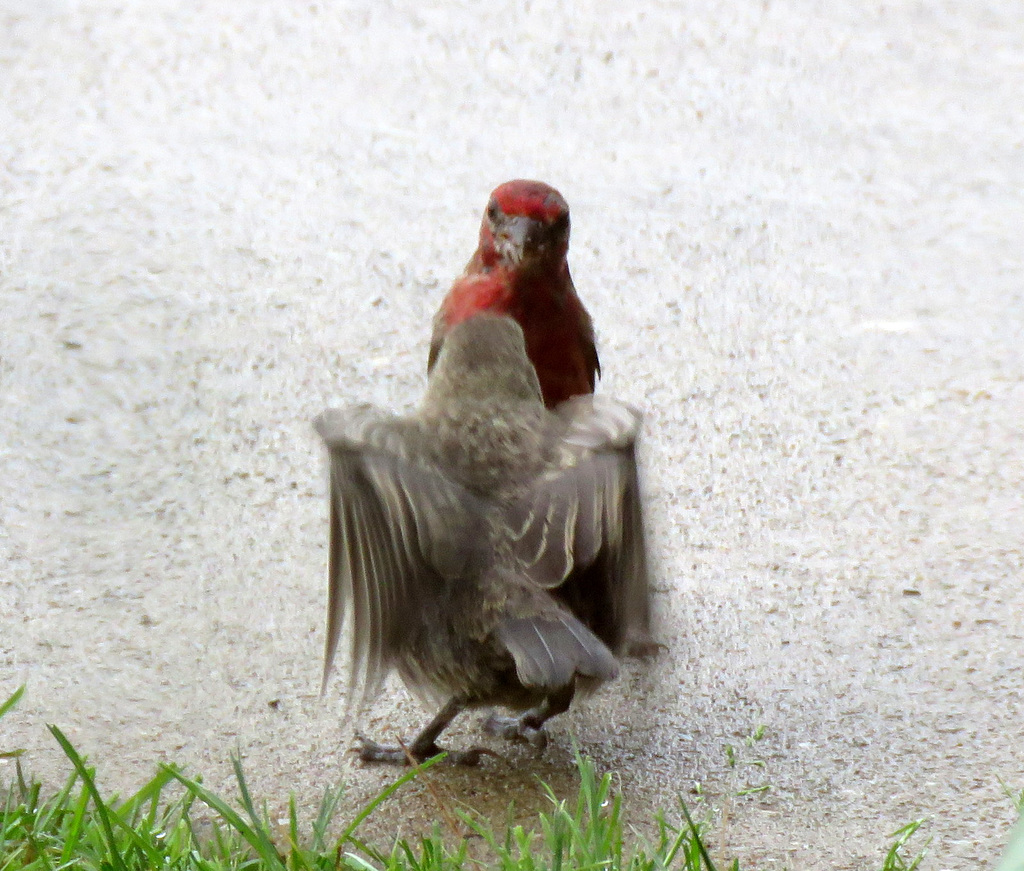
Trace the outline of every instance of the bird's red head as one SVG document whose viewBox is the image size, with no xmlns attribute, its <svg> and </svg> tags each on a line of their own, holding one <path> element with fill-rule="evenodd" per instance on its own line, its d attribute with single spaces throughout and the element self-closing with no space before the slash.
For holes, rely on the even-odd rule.
<svg viewBox="0 0 1024 871">
<path fill-rule="evenodd" d="M 492 192 L 481 226 L 479 255 L 484 267 L 492 267 L 499 264 L 522 271 L 529 271 L 538 267 L 548 269 L 559 266 L 564 261 L 568 247 L 570 226 L 569 211 L 566 201 L 558 191 L 543 182 L 527 180 L 512 180 L 501 185 Z"/>
</svg>

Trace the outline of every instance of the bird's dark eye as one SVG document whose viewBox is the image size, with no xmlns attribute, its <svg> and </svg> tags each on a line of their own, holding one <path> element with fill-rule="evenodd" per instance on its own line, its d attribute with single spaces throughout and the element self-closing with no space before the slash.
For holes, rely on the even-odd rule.
<svg viewBox="0 0 1024 871">
<path fill-rule="evenodd" d="M 567 230 L 569 226 L 569 216 L 568 212 L 562 212 L 551 224 L 551 229 L 557 233 L 561 233 Z"/>
<path fill-rule="evenodd" d="M 488 204 L 486 214 L 489 221 L 494 222 L 498 220 L 501 210 L 496 202 L 493 201 Z"/>
</svg>

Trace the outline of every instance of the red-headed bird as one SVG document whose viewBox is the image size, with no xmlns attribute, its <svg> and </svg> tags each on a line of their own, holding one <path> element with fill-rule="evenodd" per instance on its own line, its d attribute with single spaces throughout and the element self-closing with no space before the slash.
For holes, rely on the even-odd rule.
<svg viewBox="0 0 1024 871">
<path fill-rule="evenodd" d="M 512 180 L 494 189 L 482 219 L 478 248 L 450 290 L 435 317 L 427 371 L 431 370 L 451 328 L 483 311 L 511 316 L 524 331 L 527 354 L 537 373 L 546 407 L 551 408 L 573 396 L 592 393 L 600 370 L 592 321 L 575 291 L 567 262 L 570 228 L 568 204 L 557 190 L 540 181 Z"/>
<path fill-rule="evenodd" d="M 439 733 L 465 708 L 504 705 L 520 715 L 489 718 L 484 727 L 494 734 L 544 747 L 546 720 L 568 708 L 576 692 L 614 678 L 619 668 L 615 656 L 649 621 L 649 585 L 635 450 L 640 414 L 608 398 L 576 397 L 550 412 L 544 406 L 536 373 L 527 356 L 522 329 L 510 318 L 481 313 L 453 327 L 436 358 L 423 402 L 413 415 L 398 418 L 368 406 L 326 411 L 314 423 L 330 454 L 329 602 L 324 681 L 328 676 L 345 622 L 349 624 L 349 704 L 356 709 L 376 693 L 388 671 L 396 668 L 409 688 L 440 707 L 436 716 L 405 749 L 360 738 L 363 761 L 406 762 L 436 755 Z M 582 566 L 596 569 L 580 614 L 573 596 L 564 596 L 567 580 Z M 475 748 L 450 754 L 453 761 L 474 765 L 486 750 Z"/>
</svg>

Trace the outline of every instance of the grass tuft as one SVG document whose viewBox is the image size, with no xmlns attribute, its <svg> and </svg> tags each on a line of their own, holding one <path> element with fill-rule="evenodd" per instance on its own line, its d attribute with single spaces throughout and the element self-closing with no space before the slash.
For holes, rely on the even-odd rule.
<svg viewBox="0 0 1024 871">
<path fill-rule="evenodd" d="M 543 784 L 550 806 L 530 828 L 508 822 L 497 830 L 483 819 L 466 811 L 453 811 L 462 826 L 448 825 L 449 837 L 443 837 L 439 825 L 414 843 L 401 838 L 384 850 L 365 843 L 357 834 L 358 829 L 388 798 L 444 758 L 436 757 L 406 771 L 357 812 L 336 837 L 331 835 L 344 791 L 340 787 L 327 790 L 305 838 L 293 796 L 289 803 L 287 826 L 277 830 L 252 799 L 239 756 L 231 756 L 239 797 L 232 804 L 172 765 L 160 765 L 155 777 L 126 800 L 101 795 L 94 773 L 57 725 L 48 729 L 70 761 L 72 770 L 62 788 L 47 798 L 38 782 L 25 779 L 19 751 L 0 752 L 0 757 L 14 760 L 16 777 L 0 797 L 0 871 L 150 871 L 437 871 L 490 868 L 510 871 L 718 871 L 704 843 L 704 824 L 695 822 L 686 803 L 679 797 L 680 820 L 672 825 L 661 812 L 656 816 L 657 836 L 650 844 L 624 831 L 622 800 L 609 773 L 600 774 L 590 759 L 575 751 L 580 784 L 574 799 L 560 799 L 549 786 Z M 881 871 L 916 871 L 928 845 L 911 860 L 903 855 L 907 844 L 924 822 L 916 819 L 897 831 Z M 0 718 L 12 711 L 24 693 L 23 686 L 0 705 Z M 1019 859 L 1023 850 L 1019 834 L 1007 857 Z M 204 806 L 200 822 L 195 819 L 198 806 Z M 739 861 L 733 860 L 730 871 L 739 871 Z"/>
<path fill-rule="evenodd" d="M 889 836 L 896 839 L 887 853 L 881 871 L 916 871 L 925 857 L 931 838 L 929 838 L 920 852 L 908 861 L 903 854 L 903 849 L 910 839 L 927 820 L 919 819 L 906 824 Z"/>
</svg>

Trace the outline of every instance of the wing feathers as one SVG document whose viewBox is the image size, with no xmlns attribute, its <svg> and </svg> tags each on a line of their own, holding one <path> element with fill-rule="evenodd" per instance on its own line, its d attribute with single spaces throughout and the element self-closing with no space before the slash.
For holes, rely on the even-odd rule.
<svg viewBox="0 0 1024 871">
<path fill-rule="evenodd" d="M 483 513 L 478 500 L 417 452 L 415 427 L 366 405 L 344 410 L 328 410 L 313 423 L 330 450 L 330 527 L 328 617 L 324 675 L 325 685 L 346 623 L 349 631 L 348 703 L 357 709 L 377 690 L 408 635 L 408 613 L 417 611 L 424 600 L 439 595 L 447 580 L 463 572 L 479 544 Z"/>
<path fill-rule="evenodd" d="M 520 680 L 528 687 L 561 689 L 579 675 L 605 680 L 615 676 L 618 667 L 608 645 L 618 649 L 623 638 L 642 635 L 649 629 L 649 587 L 635 448 L 640 418 L 633 408 L 589 395 L 564 402 L 556 412 L 556 463 L 539 477 L 525 484 L 522 495 L 511 503 L 475 494 L 456 482 L 423 445 L 432 437 L 415 418 L 397 419 L 369 406 L 326 411 L 314 423 L 330 454 L 330 527 L 328 617 L 324 678 L 325 684 L 345 627 L 349 627 L 349 706 L 360 706 L 378 689 L 389 668 L 399 662 L 426 604 L 441 600 L 455 579 L 472 579 L 494 560 L 513 560 L 504 568 L 552 593 L 574 613 L 553 602 L 544 617 L 499 616 L 496 636 L 513 657 Z"/>
<path fill-rule="evenodd" d="M 618 648 L 621 639 L 646 635 L 650 620 L 650 593 L 635 446 L 641 415 L 630 407 L 606 398 L 582 395 L 560 405 L 555 411 L 566 427 L 562 438 L 563 462 L 540 477 L 511 511 L 516 550 L 527 576 L 535 583 L 554 591 L 565 585 L 583 587 L 564 591 L 564 601 L 586 604 L 610 630 L 600 636 Z"/>
</svg>

